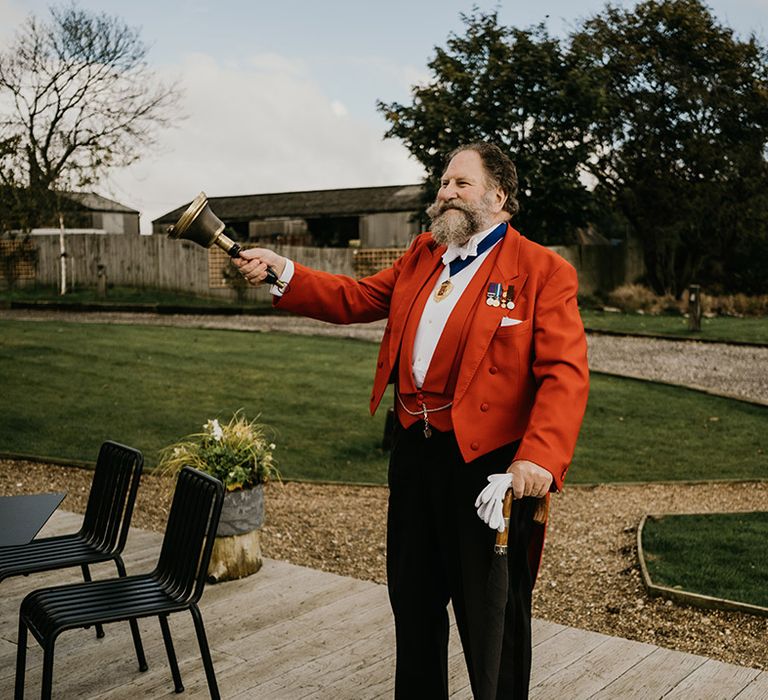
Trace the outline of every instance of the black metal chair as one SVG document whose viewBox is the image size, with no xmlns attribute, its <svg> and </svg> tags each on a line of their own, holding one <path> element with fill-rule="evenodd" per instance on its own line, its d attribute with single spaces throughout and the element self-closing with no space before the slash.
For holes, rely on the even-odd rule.
<svg viewBox="0 0 768 700">
<path fill-rule="evenodd" d="M 202 617 L 197 603 L 202 595 L 224 496 L 222 482 L 191 467 L 185 467 L 179 475 L 157 566 L 151 573 L 42 589 L 29 593 L 22 602 L 20 612 L 15 691 L 15 699 L 22 700 L 25 676 L 27 630 L 42 645 L 44 654 L 41 698 L 45 700 L 51 697 L 54 647 L 57 636 L 66 630 L 158 615 L 176 692 L 184 692 L 167 618 L 168 614 L 189 609 L 192 615 L 211 697 L 215 700 L 220 698 Z"/>
<path fill-rule="evenodd" d="M 93 478 L 82 526 L 78 532 L 59 536 L 34 539 L 28 544 L 0 548 L 0 581 L 9 577 L 76 566 L 80 565 L 85 582 L 91 580 L 89 565 L 113 560 L 120 576 L 127 575 L 121 556 L 127 537 L 143 465 L 143 454 L 136 449 L 108 440 L 101 445 Z M 140 665 L 146 666 L 137 624 L 133 623 L 131 628 Z M 100 625 L 96 628 L 98 637 L 103 637 L 103 630 Z"/>
</svg>

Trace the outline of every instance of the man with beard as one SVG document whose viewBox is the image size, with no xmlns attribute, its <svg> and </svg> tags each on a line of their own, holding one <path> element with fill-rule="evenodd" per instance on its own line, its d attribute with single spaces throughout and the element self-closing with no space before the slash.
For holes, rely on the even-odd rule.
<svg viewBox="0 0 768 700">
<path fill-rule="evenodd" d="M 282 295 L 273 287 L 276 307 L 331 322 L 348 323 L 388 319 L 379 354 L 370 405 L 375 412 L 388 383 L 394 383 L 397 422 L 390 461 L 387 542 L 388 585 L 395 622 L 397 652 L 395 698 L 447 698 L 448 601 L 452 602 L 473 691 L 477 694 L 481 673 L 486 585 L 493 554 L 494 528 L 505 528 L 499 513 L 504 492 L 511 486 L 515 498 L 509 528 L 509 587 L 497 698 L 527 698 L 531 663 L 531 595 L 543 543 L 544 527 L 533 520 L 538 499 L 562 488 L 586 405 L 588 382 L 585 338 L 576 303 L 577 282 L 575 270 L 559 256 L 521 236 L 507 223 L 518 210 L 516 173 L 513 163 L 496 145 L 477 143 L 457 148 L 448 158 L 435 203 L 426 210 L 433 223 L 390 268 L 361 280 L 315 271 L 263 249 L 246 250 L 235 264 L 253 285 L 264 282 L 267 264 L 289 285 Z"/>
</svg>

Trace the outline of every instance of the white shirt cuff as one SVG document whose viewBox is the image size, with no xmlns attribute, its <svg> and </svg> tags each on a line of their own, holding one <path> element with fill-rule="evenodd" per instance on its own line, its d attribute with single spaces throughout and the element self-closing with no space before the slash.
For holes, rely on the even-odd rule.
<svg viewBox="0 0 768 700">
<path fill-rule="evenodd" d="M 295 267 L 293 261 L 290 259 L 286 259 L 286 265 L 279 279 L 287 285 L 291 280 L 295 271 Z M 280 297 L 284 294 L 276 285 L 272 285 L 269 290 L 272 295 Z"/>
</svg>

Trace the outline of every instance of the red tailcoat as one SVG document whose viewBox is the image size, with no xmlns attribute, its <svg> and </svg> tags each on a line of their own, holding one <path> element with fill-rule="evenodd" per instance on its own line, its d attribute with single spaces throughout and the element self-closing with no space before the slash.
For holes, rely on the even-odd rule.
<svg viewBox="0 0 768 700">
<path fill-rule="evenodd" d="M 586 406 L 588 387 L 586 340 L 577 307 L 577 279 L 575 269 L 557 254 L 526 239 L 509 226 L 484 285 L 498 281 L 506 289 L 514 285 L 515 309 L 509 310 L 486 305 L 484 295 L 475 306 L 455 386 L 451 416 L 456 438 L 464 459 L 468 462 L 503 445 L 520 440 L 517 458 L 531 461 L 549 470 L 553 477 L 554 488 L 560 490 L 571 459 Z M 389 317 L 380 349 L 369 407 L 375 413 L 396 365 L 409 309 L 442 260 L 445 247 L 437 244 L 429 234 L 421 234 L 391 268 L 361 280 L 312 270 L 297 263 L 288 290 L 274 302 L 279 308 L 334 323 L 368 322 Z M 521 321 L 514 325 L 501 325 L 502 316 Z"/>
</svg>

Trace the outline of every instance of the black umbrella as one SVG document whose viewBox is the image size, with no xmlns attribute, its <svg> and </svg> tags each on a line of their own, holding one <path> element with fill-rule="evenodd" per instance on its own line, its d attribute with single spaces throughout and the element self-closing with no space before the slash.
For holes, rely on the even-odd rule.
<svg viewBox="0 0 768 700">
<path fill-rule="evenodd" d="M 480 662 L 476 665 L 478 684 L 476 700 L 496 700 L 505 625 L 505 614 L 508 598 L 508 583 L 509 579 L 507 555 L 507 547 L 513 496 L 513 491 L 510 487 L 505 494 L 502 509 L 505 527 L 503 532 L 497 532 L 493 558 L 489 571 L 486 590 L 484 618 L 484 632 Z M 533 520 L 541 525 L 546 524 L 549 505 L 549 496 L 537 499 Z M 538 570 L 538 560 L 533 568 Z"/>
<path fill-rule="evenodd" d="M 505 494 L 502 511 L 505 526 L 504 532 L 497 532 L 493 558 L 488 577 L 485 602 L 485 621 L 481 657 L 477 666 L 478 693 L 477 700 L 496 700 L 505 622 L 505 612 L 508 596 L 508 578 L 507 547 L 513 492 L 510 488 Z"/>
</svg>

